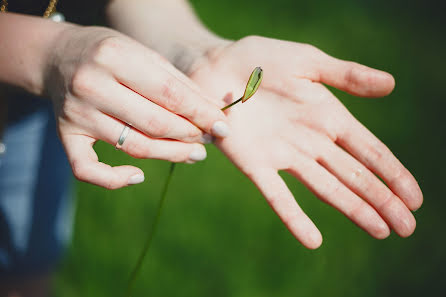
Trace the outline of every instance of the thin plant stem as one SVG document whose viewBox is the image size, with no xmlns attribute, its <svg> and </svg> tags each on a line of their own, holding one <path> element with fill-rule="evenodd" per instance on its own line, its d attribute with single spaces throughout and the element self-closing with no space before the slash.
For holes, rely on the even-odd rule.
<svg viewBox="0 0 446 297">
<path fill-rule="evenodd" d="M 243 98 L 242 96 L 241 98 L 240 98 L 237 100 L 229 104 L 221 109 L 223 111 L 227 109 L 240 102 Z"/>
<path fill-rule="evenodd" d="M 130 279 L 128 283 L 126 294 L 125 296 L 130 297 L 131 291 L 132 291 L 137 277 L 141 269 L 143 262 L 150 247 L 155 233 L 157 229 L 157 227 L 162 211 L 166 196 L 174 171 L 176 163 L 171 163 L 170 169 L 162 191 L 155 218 L 153 222 L 152 227 L 144 245 L 143 249 L 139 257 L 131 275 Z"/>
<path fill-rule="evenodd" d="M 170 170 L 164 185 L 161 195 L 157 211 L 153 222 L 152 227 L 149 233 L 142 251 L 133 270 L 127 286 L 126 297 L 130 297 L 130 295 L 133 289 L 135 281 L 140 272 L 144 260 L 150 247 L 155 233 L 157 229 L 158 224 L 162 211 L 165 200 L 166 195 L 173 175 L 176 163 L 171 163 Z M 223 111 L 242 101 L 244 97 L 243 95 L 241 98 L 227 105 L 221 109 Z M 257 90 L 255 88 L 254 92 Z"/>
</svg>

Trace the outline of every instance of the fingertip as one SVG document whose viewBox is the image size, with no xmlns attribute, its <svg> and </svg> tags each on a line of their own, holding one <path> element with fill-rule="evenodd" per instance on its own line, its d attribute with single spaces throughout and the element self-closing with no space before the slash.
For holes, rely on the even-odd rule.
<svg viewBox="0 0 446 297">
<path fill-rule="evenodd" d="M 373 236 L 373 237 L 379 240 L 382 240 L 386 238 L 390 235 L 391 232 L 390 229 L 387 224 L 383 221 L 382 221 L 376 225 L 372 233 L 369 234 Z"/>
<path fill-rule="evenodd" d="M 128 165 L 124 165 L 120 166 L 112 167 L 113 172 L 114 170 L 116 183 L 116 188 L 118 188 L 126 186 L 134 185 L 142 183 L 145 181 L 145 176 L 143 171 L 139 168 L 134 166 Z M 117 184 L 122 184 L 120 185 Z"/>
<path fill-rule="evenodd" d="M 415 211 L 419 210 L 421 207 L 423 203 L 424 199 L 421 189 L 418 184 L 415 187 L 414 185 L 414 189 L 411 193 L 412 197 L 411 198 L 408 206 L 410 210 Z"/>
<path fill-rule="evenodd" d="M 413 234 L 416 228 L 416 221 L 414 217 L 412 216 L 407 216 L 406 218 L 402 218 L 401 221 L 402 228 L 401 228 L 394 230 L 400 237 L 405 238 L 406 238 Z"/>
<path fill-rule="evenodd" d="M 312 235 L 310 243 L 307 246 L 308 248 L 313 250 L 317 249 L 322 245 L 323 239 L 323 238 L 320 232 L 318 230 L 318 232 Z"/>
<path fill-rule="evenodd" d="M 132 185 L 137 184 L 144 182 L 145 178 L 144 174 L 143 174 L 137 173 L 139 174 L 132 175 L 128 180 L 128 185 Z"/>
<path fill-rule="evenodd" d="M 396 83 L 394 76 L 392 74 L 385 72 L 384 73 L 386 74 L 387 78 L 386 78 L 388 86 L 388 92 L 387 96 L 389 94 L 395 89 Z"/>
<path fill-rule="evenodd" d="M 395 87 L 395 79 L 390 73 L 378 70 L 373 70 L 373 73 L 369 79 L 370 81 L 370 87 L 372 88 L 372 92 L 371 96 L 374 97 L 381 97 L 389 95 L 394 89 Z"/>
<path fill-rule="evenodd" d="M 345 79 L 346 83 L 346 91 L 352 94 L 360 96 L 373 98 L 377 97 L 381 97 L 389 95 L 393 90 L 395 85 L 395 81 L 392 75 L 386 72 L 368 67 L 357 63 L 350 63 L 350 70 L 346 71 L 346 75 Z"/>
<path fill-rule="evenodd" d="M 316 249 L 320 247 L 323 241 L 322 235 L 318 229 L 310 219 L 309 218 L 306 224 L 301 221 L 296 223 L 300 224 L 300 228 L 295 230 L 294 231 L 293 233 L 297 240 L 308 249 Z"/>
<path fill-rule="evenodd" d="M 191 152 L 190 152 L 188 161 L 196 162 L 197 161 L 201 161 L 207 158 L 207 152 L 204 146 L 205 145 L 200 144 L 196 143 L 198 144 L 194 144 L 194 146 Z"/>
<path fill-rule="evenodd" d="M 422 206 L 423 202 L 423 194 L 420 187 L 415 179 L 409 171 L 405 170 L 405 173 L 398 179 L 393 183 L 394 190 L 405 204 L 411 211 L 416 211 Z"/>
<path fill-rule="evenodd" d="M 223 138 L 228 136 L 230 131 L 229 128 L 228 124 L 223 121 L 219 120 L 214 123 L 211 129 L 212 134 L 217 137 Z"/>
</svg>

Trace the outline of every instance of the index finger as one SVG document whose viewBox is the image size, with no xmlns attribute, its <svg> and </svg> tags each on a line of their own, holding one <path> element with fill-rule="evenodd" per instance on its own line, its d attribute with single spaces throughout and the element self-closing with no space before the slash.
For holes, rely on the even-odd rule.
<svg viewBox="0 0 446 297">
<path fill-rule="evenodd" d="M 229 130 L 224 113 L 218 107 L 205 97 L 198 91 L 198 87 L 192 87 L 193 83 L 186 77 L 173 67 L 166 67 L 166 63 L 165 59 L 156 53 L 135 42 L 131 42 L 125 43 L 119 40 L 112 40 L 111 42 L 116 42 L 115 49 L 111 52 L 116 55 L 119 54 L 120 58 L 115 57 L 103 58 L 108 62 L 104 66 L 108 67 L 119 82 L 153 102 L 176 114 L 180 115 L 186 118 L 202 130 L 215 136 L 220 137 L 228 136 Z"/>
</svg>

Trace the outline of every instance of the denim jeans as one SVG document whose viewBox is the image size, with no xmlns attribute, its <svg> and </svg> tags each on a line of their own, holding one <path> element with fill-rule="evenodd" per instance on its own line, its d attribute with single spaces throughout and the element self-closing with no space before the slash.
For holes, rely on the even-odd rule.
<svg viewBox="0 0 446 297">
<path fill-rule="evenodd" d="M 73 215 L 73 204 L 71 188 L 72 182 L 71 171 L 62 146 L 57 136 L 55 121 L 50 102 L 46 100 L 23 95 L 8 99 L 8 119 L 3 135 L 2 142 L 6 151 L 0 153 L 0 277 L 40 273 L 53 267 L 60 257 L 64 248 L 69 241 L 71 234 Z"/>
</svg>

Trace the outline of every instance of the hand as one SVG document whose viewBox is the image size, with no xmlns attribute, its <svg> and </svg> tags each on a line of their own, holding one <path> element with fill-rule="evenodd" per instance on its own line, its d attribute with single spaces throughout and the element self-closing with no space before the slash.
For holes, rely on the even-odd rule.
<svg viewBox="0 0 446 297">
<path fill-rule="evenodd" d="M 113 189 L 144 181 L 144 176 L 140 169 L 130 166 L 120 166 L 114 167 L 98 162 L 98 158 L 92 147 L 97 140 L 103 140 L 115 146 L 125 125 L 131 125 L 131 130 L 122 147 L 123 151 L 134 157 L 163 159 L 175 162 L 192 162 L 204 159 L 207 155 L 204 146 L 198 143 L 207 141 L 202 131 L 223 137 L 228 133 L 225 116 L 216 106 L 203 96 L 194 84 L 159 55 L 136 42 L 115 31 L 103 28 L 73 26 L 65 30 L 52 53 L 48 57 L 45 88 L 54 103 L 60 137 L 65 148 L 75 176 L 80 180 Z"/>
<path fill-rule="evenodd" d="M 227 114 L 231 130 L 228 138 L 216 140 L 216 144 L 231 160 L 234 164 L 252 180 L 293 235 L 307 248 L 317 248 L 323 242 L 320 232 L 297 204 L 292 194 L 278 174 L 278 170 L 286 170 L 300 180 L 320 199 L 336 208 L 373 237 L 381 239 L 390 235 L 389 227 L 402 237 L 412 234 L 415 227 L 415 220 L 411 212 L 421 206 L 422 194 L 414 178 L 385 145 L 352 116 L 344 106 L 321 83 L 330 85 L 358 96 L 375 97 L 387 95 L 394 89 L 394 78 L 387 73 L 354 63 L 335 59 L 308 45 L 257 37 L 248 37 L 238 41 L 215 49 L 205 58 L 197 62 L 192 69 L 191 78 L 215 98 L 220 98 L 216 102 L 221 108 L 237 98 L 242 94 L 250 73 L 255 66 L 261 66 L 264 70 L 264 77 L 260 88 L 253 98 L 228 110 Z M 380 181 L 375 174 L 381 177 L 386 184 Z"/>
</svg>

